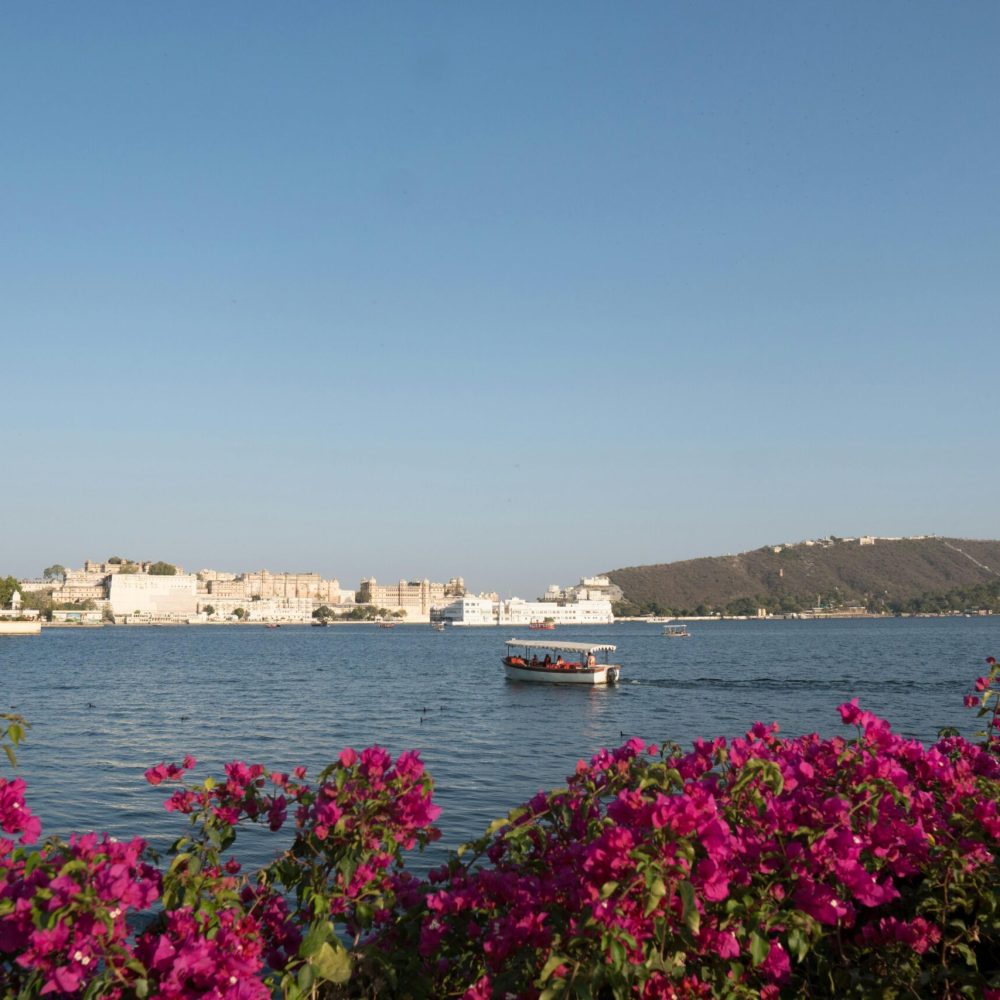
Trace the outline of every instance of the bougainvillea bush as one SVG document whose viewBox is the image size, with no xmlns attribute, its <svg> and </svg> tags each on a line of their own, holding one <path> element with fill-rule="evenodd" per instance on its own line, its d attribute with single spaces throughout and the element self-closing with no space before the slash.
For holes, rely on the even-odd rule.
<svg viewBox="0 0 1000 1000">
<path fill-rule="evenodd" d="M 139 838 L 126 843 L 91 833 L 43 843 L 21 779 L 0 778 L 0 986 L 4 997 L 266 998 L 271 997 L 499 998 L 878 997 L 1000 997 L 1000 740 L 997 729 L 1000 674 L 994 659 L 965 700 L 985 722 L 974 742 L 949 731 L 932 747 L 903 738 L 853 700 L 839 707 L 846 736 L 781 738 L 775 725 L 756 724 L 743 738 L 698 740 L 690 751 L 634 740 L 580 763 L 564 785 L 515 809 L 424 880 L 405 871 L 404 856 L 437 838 L 431 780 L 415 752 L 392 758 L 382 749 L 348 750 L 311 780 L 303 767 L 288 775 L 233 761 L 218 779 L 193 780 L 194 759 L 149 768 L 146 779 L 171 789 L 165 808 L 179 814 L 182 834 L 161 863 Z M 234 854 L 237 831 L 247 823 L 294 831 L 291 845 L 260 871 L 244 872 Z M 5 715 L 2 730 L 9 760 L 25 734 L 24 720 Z"/>
</svg>

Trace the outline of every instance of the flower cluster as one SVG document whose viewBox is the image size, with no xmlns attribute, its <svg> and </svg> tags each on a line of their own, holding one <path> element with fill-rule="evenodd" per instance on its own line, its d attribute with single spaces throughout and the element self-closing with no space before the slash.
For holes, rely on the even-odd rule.
<svg viewBox="0 0 1000 1000">
<path fill-rule="evenodd" d="M 0 970 L 37 986 L 37 993 L 75 994 L 102 975 L 119 987 L 130 978 L 129 914 L 147 910 L 160 894 L 160 872 L 144 861 L 145 843 L 138 838 L 126 843 L 92 834 L 74 835 L 68 844 L 49 844 L 39 852 L 12 851 L 0 865 Z M 5 969 L 5 960 L 13 959 L 13 968 Z"/>
<path fill-rule="evenodd" d="M 922 983 L 923 996 L 1000 987 L 1000 924 L 992 902 L 998 877 L 1000 763 L 990 749 L 950 735 L 931 747 L 897 736 L 886 722 L 850 701 L 839 709 L 843 723 L 857 728 L 855 739 L 779 738 L 776 726 L 757 725 L 742 739 L 700 741 L 686 754 L 633 741 L 579 765 L 564 789 L 534 798 L 476 845 L 489 867 L 458 863 L 436 873 L 413 944 L 424 961 L 420 973 L 439 994 L 465 989 L 465 996 L 564 996 L 608 994 L 648 997 L 803 994 L 861 992 Z M 995 663 L 993 673 L 977 685 L 981 691 L 996 683 Z"/>
</svg>

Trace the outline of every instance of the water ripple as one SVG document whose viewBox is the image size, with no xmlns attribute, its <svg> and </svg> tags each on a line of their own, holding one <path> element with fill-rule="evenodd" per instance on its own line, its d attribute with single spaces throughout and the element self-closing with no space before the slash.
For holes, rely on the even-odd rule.
<svg viewBox="0 0 1000 1000">
<path fill-rule="evenodd" d="M 973 731 L 976 720 L 960 706 L 971 679 L 983 671 L 983 657 L 1000 650 L 1000 618 L 884 621 L 693 624 L 689 642 L 665 641 L 656 627 L 640 624 L 560 631 L 566 639 L 615 642 L 624 673 L 619 687 L 595 690 L 507 683 L 498 664 L 507 635 L 495 630 L 452 630 L 442 636 L 418 625 L 379 632 L 363 625 L 315 629 L 202 628 L 45 630 L 41 637 L 0 641 L 4 699 L 34 724 L 18 756 L 32 804 L 50 833 L 102 828 L 119 836 L 142 834 L 162 848 L 181 832 L 182 823 L 162 809 L 164 790 L 147 786 L 141 775 L 151 764 L 193 753 L 200 761 L 198 774 L 217 773 L 228 759 L 256 760 L 281 771 L 305 763 L 313 774 L 347 746 L 383 745 L 393 752 L 419 748 L 435 779 L 444 835 L 430 862 L 536 791 L 561 784 L 579 759 L 631 736 L 689 744 L 697 736 L 738 735 L 758 720 L 778 720 L 784 733 L 842 732 L 835 706 L 853 696 L 912 738 L 931 740 L 942 725 Z M 275 838 L 256 832 L 242 839 L 250 862 L 272 856 Z"/>
</svg>

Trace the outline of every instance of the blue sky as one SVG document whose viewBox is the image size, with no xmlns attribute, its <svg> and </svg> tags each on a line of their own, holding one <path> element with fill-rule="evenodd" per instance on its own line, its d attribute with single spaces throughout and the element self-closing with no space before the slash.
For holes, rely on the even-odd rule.
<svg viewBox="0 0 1000 1000">
<path fill-rule="evenodd" d="M 314 570 L 343 580 L 465 576 L 471 587 L 532 596 L 547 584 L 614 567 L 724 553 L 829 533 L 1000 535 L 996 514 L 1000 179 L 1000 6 L 990 3 L 348 4 L 213 3 L 8 5 L 0 20 L 0 376 L 5 402 L 0 571 L 36 576 L 43 566 L 119 554 L 204 568 Z"/>
</svg>

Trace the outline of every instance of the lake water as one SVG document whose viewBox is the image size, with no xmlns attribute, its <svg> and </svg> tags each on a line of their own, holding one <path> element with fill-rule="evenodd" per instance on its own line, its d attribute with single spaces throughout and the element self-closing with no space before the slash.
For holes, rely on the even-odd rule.
<svg viewBox="0 0 1000 1000">
<path fill-rule="evenodd" d="M 491 820 L 537 792 L 561 784 L 579 759 L 634 735 L 656 742 L 741 734 L 755 721 L 778 721 L 784 734 L 841 732 L 836 706 L 850 697 L 889 719 L 899 733 L 929 741 L 943 725 L 975 730 L 975 715 L 961 705 L 986 656 L 1000 653 L 1000 618 L 692 623 L 690 639 L 663 638 L 660 625 L 625 623 L 603 628 L 563 628 L 542 638 L 616 643 L 623 674 L 619 687 L 593 689 L 508 682 L 500 665 L 504 640 L 527 630 L 452 629 L 441 634 L 423 625 L 386 630 L 358 624 L 329 627 L 203 627 L 48 629 L 39 637 L 0 638 L 0 712 L 14 708 L 34 725 L 18 756 L 31 804 L 48 834 L 94 829 L 125 836 L 140 834 L 161 847 L 183 831 L 183 820 L 162 810 L 164 790 L 147 786 L 141 774 L 149 765 L 193 753 L 201 763 L 195 774 L 219 773 L 226 760 L 241 759 L 284 771 L 305 763 L 313 774 L 347 746 L 381 745 L 393 752 L 418 748 L 435 779 L 443 839 L 424 863 L 439 861 L 444 850 L 479 835 Z M 252 863 L 274 851 L 273 841 L 255 833 L 236 852 Z"/>
</svg>

